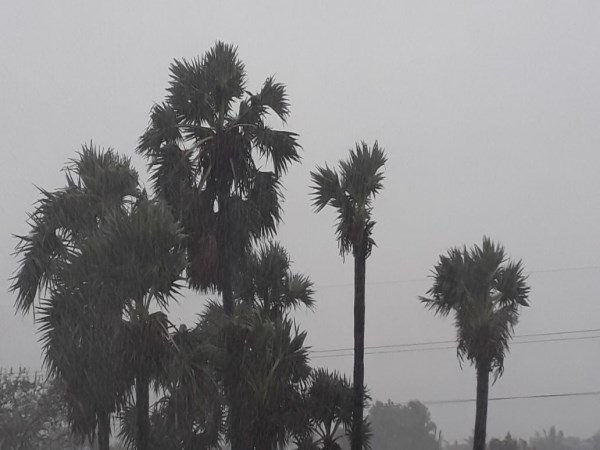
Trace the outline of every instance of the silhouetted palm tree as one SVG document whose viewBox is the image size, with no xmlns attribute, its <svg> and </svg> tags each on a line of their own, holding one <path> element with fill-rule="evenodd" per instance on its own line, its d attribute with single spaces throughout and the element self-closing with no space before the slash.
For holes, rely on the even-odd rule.
<svg viewBox="0 0 600 450">
<path fill-rule="evenodd" d="M 234 316 L 227 316 L 219 304 L 211 303 L 203 315 L 199 327 L 201 338 L 212 347 L 213 352 L 210 358 L 221 378 L 230 408 L 227 419 L 227 434 L 232 446 L 252 450 L 273 450 L 284 448 L 303 419 L 301 412 L 302 404 L 301 387 L 310 374 L 307 349 L 303 345 L 307 333 L 301 332 L 287 317 L 276 317 L 273 321 L 265 316 L 262 311 L 245 304 L 237 305 Z"/>
<path fill-rule="evenodd" d="M 150 421 L 149 386 L 151 381 L 156 381 L 168 356 L 169 323 L 164 312 L 173 296 L 178 293 L 180 276 L 185 266 L 185 262 L 182 244 L 183 238 L 180 227 L 164 204 L 146 199 L 142 194 L 126 214 L 110 218 L 100 232 L 89 239 L 72 266 L 81 272 L 81 284 L 92 286 L 95 294 L 112 300 L 123 318 L 117 331 L 116 339 L 121 371 L 128 386 L 134 386 L 137 431 L 136 448 L 142 450 L 149 449 Z"/>
<path fill-rule="evenodd" d="M 182 324 L 179 329 L 172 332 L 169 341 L 169 349 L 156 381 L 164 395 L 153 406 L 150 418 L 149 448 L 153 450 L 204 450 L 221 448 L 220 443 L 221 434 L 224 430 L 224 415 L 222 391 L 217 382 L 217 375 L 208 359 L 211 353 L 207 348 L 210 344 L 202 342 L 198 328 L 190 329 Z M 121 416 L 121 430 L 119 435 L 124 444 L 129 448 L 135 448 L 137 431 L 137 420 L 134 408 L 127 408 Z"/>
<path fill-rule="evenodd" d="M 167 101 L 153 108 L 149 127 L 139 140 L 138 151 L 149 159 L 155 193 L 166 199 L 187 233 L 188 277 L 193 288 L 216 289 L 222 294 L 224 309 L 230 316 L 233 312 L 232 274 L 234 265 L 249 251 L 252 239 L 273 234 L 280 219 L 280 194 L 279 178 L 287 169 L 289 163 L 300 160 L 295 133 L 272 129 L 267 123 L 272 112 L 284 122 L 290 111 L 284 85 L 269 77 L 257 94 L 246 92 L 246 72 L 234 46 L 217 42 L 201 59 L 175 61 L 170 68 L 171 79 Z M 272 162 L 272 171 L 261 170 L 256 166 L 259 157 Z"/>
<path fill-rule="evenodd" d="M 341 450 L 340 441 L 352 428 L 353 392 L 352 385 L 350 381 L 336 372 L 331 373 L 323 368 L 312 371 L 305 397 L 304 406 L 305 422 L 306 428 L 300 430 L 296 444 L 298 450 Z"/>
<path fill-rule="evenodd" d="M 515 262 L 508 260 L 503 247 L 484 237 L 482 246 L 455 248 L 450 249 L 447 254 L 441 256 L 433 271 L 434 284 L 427 293 L 428 297 L 419 297 L 427 308 L 444 317 L 453 312 L 457 331 L 458 355 L 460 360 L 466 359 L 475 365 L 477 374 L 477 385 L 476 414 L 473 450 L 485 450 L 489 380 L 489 374 L 493 372 L 496 380 L 502 374 L 504 367 L 504 360 L 521 307 L 529 306 L 528 299 L 529 290 L 521 261 Z"/>
<path fill-rule="evenodd" d="M 260 246 L 258 251 L 252 253 L 245 258 L 242 268 L 234 278 L 234 297 L 238 300 L 257 307 L 267 317 L 273 320 L 278 317 L 282 317 L 293 309 L 297 308 L 303 305 L 311 309 L 314 304 L 312 283 L 308 277 L 302 274 L 291 272 L 291 261 L 287 252 L 279 243 L 269 242 Z"/>
<path fill-rule="evenodd" d="M 127 390 L 135 383 L 138 432 L 137 448 L 145 450 L 148 425 L 148 382 L 161 358 L 162 342 L 166 333 L 166 318 L 162 312 L 150 312 L 151 303 L 164 308 L 177 289 L 177 282 L 185 264 L 180 228 L 166 207 L 157 202 L 149 201 L 138 188 L 137 175 L 130 166 L 128 159 L 120 157 L 111 151 L 99 152 L 92 148 L 85 148 L 78 159 L 67 170 L 67 187 L 51 193 L 45 192 L 30 221 L 31 232 L 23 238 L 18 250 L 23 256 L 12 287 L 18 292 L 17 307 L 24 312 L 32 307 L 37 293 L 45 290 L 49 294 L 40 307 L 39 321 L 46 366 L 64 381 L 75 431 L 93 436 L 97 427 L 101 448 L 108 448 L 111 413 L 123 406 Z"/>
<path fill-rule="evenodd" d="M 89 284 L 82 286 L 73 280 L 82 270 L 74 265 L 89 240 L 103 229 L 109 219 L 124 215 L 139 193 L 137 173 L 131 168 L 129 160 L 111 151 L 98 151 L 91 145 L 83 148 L 78 159 L 73 160 L 66 168 L 67 187 L 51 192 L 40 189 L 41 197 L 28 222 L 30 229 L 28 234 L 20 237 L 16 253 L 21 256 L 11 289 L 17 293 L 16 309 L 24 314 L 33 310 L 37 296 L 45 296 L 41 303 L 37 319 L 41 331 L 45 365 L 64 381 L 72 429 L 78 434 L 93 438 L 97 432 L 100 449 L 108 449 L 110 430 L 110 415 L 119 407 L 121 394 L 123 390 L 116 370 L 114 333 L 120 319 L 119 311 L 109 307 L 111 299 L 87 295 L 94 290 Z"/>
<path fill-rule="evenodd" d="M 363 450 L 364 421 L 363 416 L 364 405 L 364 340 L 365 318 L 365 286 L 366 260 L 369 256 L 373 245 L 372 233 L 375 223 L 372 219 L 372 202 L 377 193 L 382 189 L 383 175 L 382 169 L 387 159 L 383 150 L 376 141 L 371 150 L 366 143 L 362 142 L 351 151 L 348 160 L 340 162 L 339 172 L 326 167 L 311 173 L 313 184 L 313 204 L 318 212 L 328 205 L 334 207 L 338 213 L 336 233 L 342 257 L 352 251 L 355 263 L 354 274 L 354 368 L 353 372 L 354 394 L 352 450 Z"/>
</svg>

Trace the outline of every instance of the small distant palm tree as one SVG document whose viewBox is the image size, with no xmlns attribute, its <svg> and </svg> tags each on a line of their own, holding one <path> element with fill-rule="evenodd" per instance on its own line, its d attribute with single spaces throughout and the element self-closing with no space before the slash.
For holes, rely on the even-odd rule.
<svg viewBox="0 0 600 450">
<path fill-rule="evenodd" d="M 342 257 L 352 251 L 355 265 L 354 272 L 354 369 L 353 373 L 354 395 L 352 442 L 352 450 L 362 450 L 364 429 L 364 341 L 365 319 L 365 288 L 366 260 L 370 255 L 374 243 L 372 234 L 375 223 L 372 217 L 372 203 L 374 198 L 381 190 L 384 177 L 382 169 L 387 159 L 382 148 L 375 142 L 371 150 L 363 141 L 351 151 L 348 159 L 340 162 L 338 172 L 326 166 L 311 173 L 313 184 L 313 204 L 317 212 L 329 205 L 336 209 L 338 213 L 336 233 Z"/>
<path fill-rule="evenodd" d="M 521 261 L 515 262 L 508 260 L 503 247 L 484 236 L 482 247 L 476 246 L 450 249 L 447 254 L 441 256 L 433 271 L 434 284 L 427 292 L 427 297 L 419 297 L 427 308 L 444 317 L 453 312 L 457 331 L 458 355 L 460 360 L 466 359 L 475 365 L 477 373 L 476 417 L 474 435 L 474 450 L 481 450 L 485 449 L 489 380 L 489 376 L 492 372 L 496 379 L 503 374 L 505 354 L 508 350 L 514 327 L 517 323 L 521 307 L 529 306 L 528 297 L 530 288 L 527 284 Z"/>
</svg>

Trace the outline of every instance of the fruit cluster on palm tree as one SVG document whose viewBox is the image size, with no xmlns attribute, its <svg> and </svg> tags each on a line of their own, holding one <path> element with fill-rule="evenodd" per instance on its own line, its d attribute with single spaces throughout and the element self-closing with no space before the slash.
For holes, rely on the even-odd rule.
<svg viewBox="0 0 600 450">
<path fill-rule="evenodd" d="M 441 256 L 433 271 L 434 283 L 425 296 L 420 298 L 427 308 L 444 317 L 453 313 L 457 331 L 457 352 L 460 359 L 466 359 L 475 365 L 477 376 L 477 399 L 474 438 L 474 450 L 481 450 L 485 449 L 489 377 L 492 372 L 496 378 L 502 375 L 505 356 L 509 349 L 509 343 L 513 335 L 513 329 L 518 320 L 520 309 L 529 305 L 528 298 L 529 290 L 521 261 L 514 262 L 508 259 L 502 246 L 485 237 L 481 247 L 476 245 L 470 249 L 464 248 L 451 248 L 446 255 Z"/>
</svg>

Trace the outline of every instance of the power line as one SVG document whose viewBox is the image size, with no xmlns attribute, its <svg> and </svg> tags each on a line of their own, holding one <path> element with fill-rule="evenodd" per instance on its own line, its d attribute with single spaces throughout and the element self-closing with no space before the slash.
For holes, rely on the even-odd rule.
<svg viewBox="0 0 600 450">
<path fill-rule="evenodd" d="M 544 273 L 569 272 L 575 272 L 593 270 L 600 270 L 600 265 L 589 265 L 587 266 L 557 268 L 553 268 L 534 270 L 527 273 L 528 275 Z M 385 280 L 366 282 L 365 285 L 380 285 L 399 284 L 417 282 L 422 282 L 430 280 L 429 276 L 422 278 L 410 278 L 391 280 Z M 319 284 L 314 286 L 314 288 L 323 288 L 344 287 L 353 286 L 353 282 L 349 283 L 327 284 Z M 14 308 L 10 305 L 0 305 L 0 308 Z"/>
<path fill-rule="evenodd" d="M 507 400 L 530 399 L 541 399 L 554 398 L 571 397 L 594 396 L 600 395 L 600 391 L 584 391 L 582 392 L 560 393 L 548 394 L 528 395 L 514 396 L 492 397 L 488 398 L 488 401 L 503 401 Z M 432 405 L 437 404 L 439 405 L 444 404 L 472 403 L 476 401 L 476 399 L 453 399 L 451 400 L 443 400 L 423 401 L 420 403 Z"/>
<path fill-rule="evenodd" d="M 391 350 L 365 352 L 365 355 L 372 355 L 387 354 L 400 353 L 415 352 L 432 351 L 456 349 L 456 345 L 451 346 L 436 347 L 414 348 L 406 348 Z M 539 340 L 518 341 L 512 342 L 512 345 L 525 344 L 542 343 L 566 341 L 584 340 L 591 339 L 600 339 L 600 335 L 593 336 L 582 336 Z M 353 356 L 353 353 L 340 353 L 338 354 L 322 354 L 312 357 L 312 359 L 332 358 Z"/>
<path fill-rule="evenodd" d="M 423 346 L 436 345 L 451 344 L 456 342 L 456 340 L 444 340 L 442 341 L 433 341 L 410 343 L 393 344 L 373 346 L 366 346 L 365 350 L 392 348 L 401 347 L 410 347 Z M 594 329 L 586 329 L 552 332 L 536 333 L 516 335 L 513 337 L 516 339 L 532 337 L 539 337 L 559 335 L 578 334 L 583 334 L 587 333 L 600 332 L 600 328 Z M 347 347 L 345 348 L 336 348 L 310 351 L 315 354 L 348 351 L 353 350 L 353 347 Z M 512 342 L 517 344 L 517 341 Z M 543 341 L 535 341 L 538 342 L 545 342 Z"/>
<path fill-rule="evenodd" d="M 586 266 L 567 267 L 559 268 L 553 268 L 533 270 L 527 272 L 527 275 L 531 275 L 549 273 L 572 272 L 576 272 L 594 270 L 600 270 L 600 265 L 590 265 Z M 419 282 L 429 281 L 431 277 L 424 277 L 420 278 L 411 278 L 383 280 L 366 282 L 365 285 L 378 285 L 401 284 Z M 352 282 L 348 283 L 320 284 L 313 286 L 316 288 L 323 288 L 344 287 L 353 286 Z"/>
</svg>

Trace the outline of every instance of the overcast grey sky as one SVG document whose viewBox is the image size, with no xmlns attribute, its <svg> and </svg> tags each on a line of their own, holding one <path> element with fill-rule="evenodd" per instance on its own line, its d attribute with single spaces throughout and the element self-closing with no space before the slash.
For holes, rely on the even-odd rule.
<svg viewBox="0 0 600 450">
<path fill-rule="evenodd" d="M 298 313 L 297 320 L 309 333 L 308 342 L 315 350 L 352 346 L 352 264 L 339 258 L 333 230 L 334 212 L 313 213 L 308 195 L 309 173 L 316 164 L 335 163 L 356 140 L 379 141 L 389 154 L 384 191 L 375 204 L 377 247 L 368 262 L 366 346 L 453 339 L 452 320 L 435 318 L 417 302 L 429 286 L 428 274 L 439 255 L 451 246 L 479 242 L 484 234 L 502 242 L 513 257 L 522 258 L 530 276 L 532 307 L 524 312 L 516 334 L 600 328 L 600 305 L 597 282 L 600 272 L 600 153 L 600 2 L 593 0 L 569 1 L 360 1 L 256 1 L 248 2 L 162 1 L 7 1 L 0 2 L 0 121 L 2 134 L 0 254 L 0 289 L 0 366 L 41 367 L 40 352 L 31 318 L 14 317 L 8 279 L 15 267 L 13 234 L 26 232 L 25 218 L 38 196 L 35 185 L 51 189 L 63 184 L 62 166 L 88 141 L 132 155 L 153 103 L 163 100 L 172 58 L 199 56 L 218 39 L 237 44 L 254 90 L 272 73 L 288 86 L 292 112 L 287 128 L 300 134 L 304 160 L 286 176 L 285 220 L 279 238 L 289 250 L 298 270 L 309 274 L 317 286 L 318 307 L 314 313 Z M 506 363 L 506 374 L 491 389 L 491 397 L 600 390 L 600 338 L 514 345 Z M 466 364 L 461 371 L 453 349 L 366 356 L 366 379 L 374 399 L 398 401 L 475 398 L 475 372 Z M 553 425 L 585 438 L 599 429 L 600 396 L 491 402 L 488 435 L 527 435 Z M 468 437 L 473 427 L 474 404 L 431 405 L 433 418 L 449 439 Z M 195 293 L 172 309 L 172 321 L 192 322 L 204 303 Z M 314 359 L 314 364 L 351 372 L 351 357 Z M 144 160 L 133 159 L 146 179 Z"/>
</svg>

